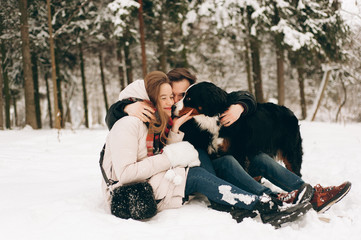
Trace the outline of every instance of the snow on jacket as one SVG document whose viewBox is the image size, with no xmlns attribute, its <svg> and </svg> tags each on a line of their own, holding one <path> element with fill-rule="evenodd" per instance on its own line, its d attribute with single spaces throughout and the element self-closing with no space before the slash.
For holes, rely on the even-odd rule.
<svg viewBox="0 0 361 240">
<path fill-rule="evenodd" d="M 142 121 L 135 117 L 130 116 L 126 116 L 117 121 L 109 133 L 106 140 L 106 146 L 103 165 L 106 175 L 111 179 L 119 182 L 113 186 L 113 188 L 124 185 L 144 181 L 148 181 L 153 189 L 156 200 L 161 200 L 158 204 L 158 211 L 170 208 L 177 208 L 182 205 L 185 189 L 185 185 L 187 172 L 185 168 L 177 167 L 173 169 L 176 175 L 181 176 L 182 182 L 176 185 L 165 176 L 166 172 L 171 168 L 170 161 L 164 154 L 160 154 L 148 157 L 147 154 L 146 139 L 148 131 L 147 127 Z M 182 141 L 184 133 L 175 133 L 170 131 L 168 137 L 167 144 Z M 110 207 L 111 199 L 110 193 L 104 181 L 102 185 L 108 206 Z"/>
</svg>

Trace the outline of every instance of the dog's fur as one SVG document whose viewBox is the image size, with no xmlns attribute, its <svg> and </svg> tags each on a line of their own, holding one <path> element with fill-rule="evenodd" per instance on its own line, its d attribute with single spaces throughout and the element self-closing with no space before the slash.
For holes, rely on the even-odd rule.
<svg viewBox="0 0 361 240">
<path fill-rule="evenodd" d="M 209 154 L 218 156 L 224 154 L 232 154 L 240 163 L 247 170 L 250 159 L 255 155 L 262 152 L 268 154 L 272 157 L 278 156 L 279 160 L 282 160 L 287 168 L 299 176 L 301 176 L 302 152 L 302 139 L 300 133 L 298 120 L 292 111 L 285 107 L 271 103 L 257 103 L 257 110 L 253 113 L 241 117 L 229 127 L 225 127 L 221 126 L 218 116 L 229 108 L 231 103 L 227 103 L 227 93 L 223 90 L 211 83 L 207 82 L 202 82 L 193 85 L 188 89 L 183 99 L 176 104 L 175 115 L 182 116 L 191 109 L 193 109 L 192 115 L 195 116 L 190 120 L 181 126 L 181 130 L 185 132 L 185 140 L 190 142 L 197 148 L 201 148 L 207 150 Z"/>
</svg>

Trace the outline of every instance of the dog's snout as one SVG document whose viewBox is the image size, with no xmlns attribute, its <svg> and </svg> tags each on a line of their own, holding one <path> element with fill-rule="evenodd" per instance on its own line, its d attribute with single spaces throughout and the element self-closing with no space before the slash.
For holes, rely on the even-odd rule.
<svg viewBox="0 0 361 240">
<path fill-rule="evenodd" d="M 183 108 L 183 100 L 180 100 L 182 101 L 177 101 L 179 102 L 175 103 L 174 108 L 174 114 L 175 116 L 179 116 L 180 112 Z"/>
</svg>

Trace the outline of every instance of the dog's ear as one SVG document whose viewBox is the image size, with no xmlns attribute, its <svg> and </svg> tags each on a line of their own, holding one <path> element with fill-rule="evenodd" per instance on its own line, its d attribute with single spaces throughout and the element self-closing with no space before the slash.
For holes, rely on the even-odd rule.
<svg viewBox="0 0 361 240">
<path fill-rule="evenodd" d="M 202 92 L 203 98 L 204 103 L 202 111 L 207 115 L 210 116 L 214 116 L 220 113 L 223 113 L 227 108 L 227 93 L 223 90 L 212 83 L 208 83 L 205 88 Z"/>
</svg>

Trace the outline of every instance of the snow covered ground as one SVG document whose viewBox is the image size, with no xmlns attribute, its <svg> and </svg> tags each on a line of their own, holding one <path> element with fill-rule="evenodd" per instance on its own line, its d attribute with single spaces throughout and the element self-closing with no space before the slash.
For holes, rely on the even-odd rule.
<svg viewBox="0 0 361 240">
<path fill-rule="evenodd" d="M 301 122 L 301 129 L 304 142 L 304 161 L 302 171 L 305 180 L 313 185 L 320 183 L 325 186 L 330 185 L 337 185 L 348 179 L 353 183 L 350 193 L 341 201 L 324 214 L 320 215 L 311 210 L 305 217 L 278 230 L 269 225 L 262 224 L 259 218 L 245 220 L 238 224 L 228 214 L 208 209 L 204 198 L 199 198 L 179 209 L 169 210 L 160 213 L 150 220 L 145 222 L 119 219 L 107 213 L 103 206 L 100 186 L 101 176 L 98 164 L 98 157 L 107 133 L 107 129 L 75 130 L 61 130 L 59 137 L 56 130 L 33 130 L 29 129 L 6 131 L 0 131 L 0 239 L 122 239 L 278 239 L 284 239 L 288 237 L 295 239 L 360 239 L 361 229 L 361 206 L 359 202 L 361 198 L 361 124 L 336 125 L 338 124 Z M 323 221 L 319 218 L 328 218 L 330 222 Z"/>
</svg>

